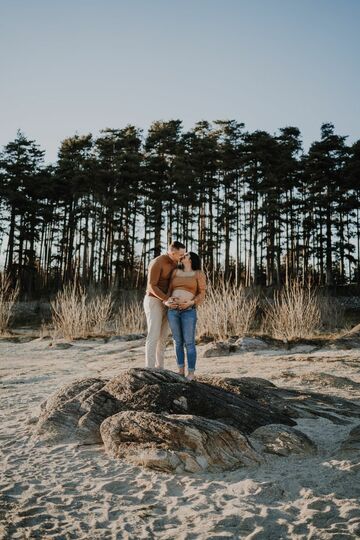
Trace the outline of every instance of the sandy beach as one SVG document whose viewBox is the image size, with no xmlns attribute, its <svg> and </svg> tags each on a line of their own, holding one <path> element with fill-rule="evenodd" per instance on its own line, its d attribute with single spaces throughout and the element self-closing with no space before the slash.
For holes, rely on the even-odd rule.
<svg viewBox="0 0 360 540">
<path fill-rule="evenodd" d="M 212 540 L 225 538 L 238 539 L 329 539 L 336 540 L 360 538 L 360 452 L 345 452 L 339 448 L 352 428 L 360 423 L 358 418 L 348 418 L 349 424 L 334 424 L 331 420 L 315 418 L 300 419 L 297 427 L 311 438 L 318 448 L 317 455 L 288 457 L 268 456 L 265 463 L 257 467 L 243 468 L 219 474 L 212 473 L 173 475 L 132 466 L 106 456 L 102 445 L 63 445 L 35 447 L 29 440 L 39 413 L 40 404 L 60 387 L 80 377 L 97 376 L 108 378 L 131 367 L 144 367 L 144 339 L 127 342 L 114 338 L 108 341 L 101 339 L 54 343 L 49 339 L 35 339 L 21 343 L 0 340 L 1 386 L 1 470 L 0 537 L 6 539 L 113 539 Z M 264 352 L 236 354 L 219 358 L 199 358 L 199 374 L 215 374 L 227 377 L 263 377 L 281 387 L 308 389 L 360 402 L 360 349 L 347 350 L 325 350 L 296 354 L 271 350 Z M 166 368 L 175 370 L 174 355 L 170 346 L 167 351 Z"/>
</svg>

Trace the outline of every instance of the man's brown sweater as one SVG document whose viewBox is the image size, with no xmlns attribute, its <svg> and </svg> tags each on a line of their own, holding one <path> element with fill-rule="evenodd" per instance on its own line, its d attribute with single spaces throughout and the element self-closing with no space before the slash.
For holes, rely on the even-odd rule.
<svg viewBox="0 0 360 540">
<path fill-rule="evenodd" d="M 167 293 L 172 272 L 177 267 L 177 263 L 172 260 L 166 253 L 157 257 L 149 264 L 148 277 L 146 293 L 148 295 L 156 297 L 162 300 L 167 300 L 169 296 Z"/>
</svg>

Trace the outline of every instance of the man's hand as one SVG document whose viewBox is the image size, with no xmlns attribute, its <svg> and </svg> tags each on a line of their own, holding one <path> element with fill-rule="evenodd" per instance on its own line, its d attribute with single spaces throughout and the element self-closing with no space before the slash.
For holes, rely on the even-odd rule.
<svg viewBox="0 0 360 540">
<path fill-rule="evenodd" d="M 178 298 L 176 297 L 170 297 L 169 299 L 162 303 L 170 309 L 177 309 L 178 307 Z"/>
<path fill-rule="evenodd" d="M 194 301 L 192 300 L 188 300 L 186 301 L 182 301 L 182 302 L 178 304 L 179 309 L 182 310 L 186 309 L 194 305 Z"/>
</svg>

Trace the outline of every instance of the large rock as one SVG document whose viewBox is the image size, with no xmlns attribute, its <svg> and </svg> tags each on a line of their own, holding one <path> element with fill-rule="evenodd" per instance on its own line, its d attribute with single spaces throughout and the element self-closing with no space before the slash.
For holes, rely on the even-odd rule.
<svg viewBox="0 0 360 540">
<path fill-rule="evenodd" d="M 204 377 L 203 382 L 191 381 L 169 371 L 163 370 L 131 369 L 112 379 L 103 389 L 108 392 L 122 402 L 124 409 L 150 412 L 174 414 L 187 414 L 201 416 L 208 419 L 219 420 L 238 429 L 243 433 L 250 433 L 258 427 L 271 423 L 284 423 L 288 425 L 296 424 L 286 413 L 272 409 L 233 391 L 231 386 L 220 388 L 211 383 L 212 379 L 207 383 Z"/>
<path fill-rule="evenodd" d="M 294 418 L 301 416 L 298 412 L 294 400 L 284 399 L 282 395 L 283 389 L 277 387 L 271 382 L 265 379 L 254 377 L 230 378 L 225 378 L 217 376 L 198 376 L 197 380 L 204 383 L 248 399 L 250 402 L 259 404 L 261 407 L 266 409 L 273 414 L 277 414 L 281 417 Z M 300 394 L 300 392 L 295 391 L 295 395 Z M 252 431 L 257 428 L 252 427 Z"/>
<path fill-rule="evenodd" d="M 256 464 L 260 460 L 259 453 L 273 452 L 282 455 L 315 451 L 315 446 L 301 433 L 290 428 L 296 424 L 293 418 L 306 417 L 324 417 L 340 424 L 350 423 L 348 417 L 360 417 L 360 406 L 350 401 L 317 393 L 280 388 L 261 378 L 242 378 L 200 377 L 195 381 L 190 381 L 172 372 L 158 369 L 131 369 L 107 381 L 96 378 L 82 379 L 63 387 L 43 404 L 39 420 L 32 439 L 54 443 L 75 442 L 85 444 L 104 443 L 106 451 L 113 456 L 136 464 L 163 470 L 177 471 L 224 470 L 243 465 Z M 256 451 L 248 440 L 249 435 L 256 446 Z"/>
<path fill-rule="evenodd" d="M 263 340 L 259 338 L 246 336 L 238 339 L 235 343 L 237 351 L 242 352 L 249 352 L 267 349 L 269 348 L 269 345 Z"/>
<path fill-rule="evenodd" d="M 356 426 L 350 431 L 350 432 L 346 440 L 342 443 L 340 448 L 342 451 L 359 453 L 360 449 L 360 424 Z"/>
<path fill-rule="evenodd" d="M 344 388 L 353 390 L 358 391 L 360 390 L 360 383 L 357 382 L 347 377 L 336 376 L 329 373 L 321 372 L 309 372 L 297 377 L 305 384 L 313 384 L 319 387 L 333 388 L 337 388 L 341 389 Z"/>
<path fill-rule="evenodd" d="M 244 466 L 255 465 L 261 462 L 262 458 L 252 447 L 247 438 L 237 430 L 221 422 L 191 415 L 174 415 L 127 411 L 117 414 L 105 420 L 101 426 L 101 434 L 107 453 L 116 458 L 121 458 L 133 464 L 170 472 L 197 472 L 206 470 L 213 471 L 226 470 Z"/>
<path fill-rule="evenodd" d="M 228 356 L 233 353 L 240 354 L 238 353 L 254 352 L 272 349 L 285 349 L 287 344 L 280 340 L 267 336 L 263 336 L 262 338 L 255 336 L 245 336 L 241 337 L 234 337 L 230 338 L 226 341 L 212 342 L 208 343 L 202 350 L 202 357 L 215 357 Z M 311 351 L 315 348 L 312 344 Z M 306 345 L 304 350 L 307 350 Z"/>
<path fill-rule="evenodd" d="M 214 342 L 210 343 L 204 347 L 201 354 L 203 358 L 208 358 L 226 356 L 233 352 L 236 352 L 237 348 L 233 343 L 224 341 L 226 342 Z"/>
<path fill-rule="evenodd" d="M 224 378 L 216 376 L 204 377 L 197 377 L 197 378 L 197 379 L 217 387 L 247 398 L 258 403 L 263 407 L 274 413 L 282 414 L 291 418 L 311 418 L 322 417 L 330 420 L 336 424 L 345 425 L 352 422 L 348 418 L 360 418 L 360 406 L 353 401 L 341 398 L 335 395 L 328 395 L 312 391 L 278 387 L 265 379 L 244 377 L 240 378 Z"/>
<path fill-rule="evenodd" d="M 284 425 L 267 425 L 256 429 L 251 435 L 251 440 L 258 443 L 256 446 L 263 452 L 283 456 L 287 456 L 291 454 L 296 454 L 300 455 L 316 453 L 317 449 L 316 445 L 305 434 L 298 430 Z"/>
<path fill-rule="evenodd" d="M 104 419 L 118 412 L 122 409 L 121 403 L 104 389 L 106 381 L 94 378 L 79 379 L 70 384 L 64 386 L 41 405 L 41 412 L 32 439 L 36 441 L 40 441 L 53 444 L 63 442 L 75 442 L 85 444 L 101 443 L 100 426 Z"/>
<path fill-rule="evenodd" d="M 247 336 L 236 339 L 234 338 L 227 341 L 212 342 L 205 346 L 202 351 L 202 357 L 206 358 L 215 357 L 227 356 L 233 353 L 251 352 L 256 351 L 267 349 L 269 348 L 269 344 L 265 341 L 256 337 Z"/>
</svg>

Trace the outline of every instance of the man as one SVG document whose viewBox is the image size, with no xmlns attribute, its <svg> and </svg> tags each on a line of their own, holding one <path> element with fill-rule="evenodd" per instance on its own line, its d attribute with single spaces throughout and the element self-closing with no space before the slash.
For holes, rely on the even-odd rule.
<svg viewBox="0 0 360 540">
<path fill-rule="evenodd" d="M 144 307 L 147 323 L 148 331 L 145 348 L 145 366 L 150 368 L 155 367 L 163 368 L 164 364 L 164 356 L 167 338 L 170 332 L 166 314 L 166 308 L 162 302 L 168 300 L 168 289 L 171 275 L 178 263 L 185 253 L 185 246 L 181 242 L 175 241 L 168 246 L 168 252 L 157 257 L 151 262 L 149 267 L 146 294 L 144 300 Z"/>
</svg>

